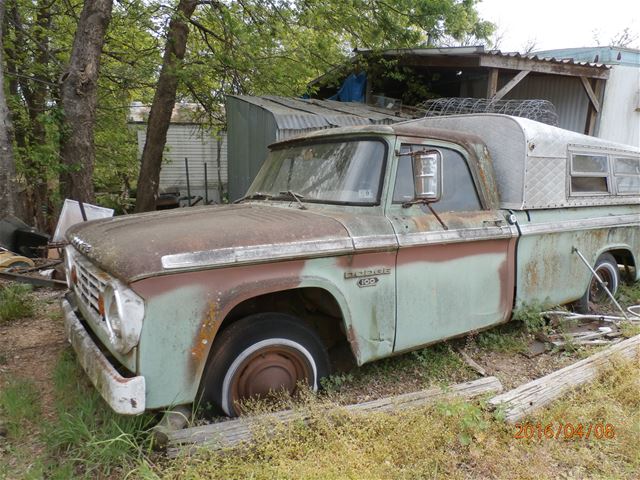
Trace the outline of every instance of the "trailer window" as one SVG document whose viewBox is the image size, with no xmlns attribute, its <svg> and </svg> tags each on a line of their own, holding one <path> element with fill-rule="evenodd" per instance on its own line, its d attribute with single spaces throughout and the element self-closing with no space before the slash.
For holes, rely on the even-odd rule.
<svg viewBox="0 0 640 480">
<path fill-rule="evenodd" d="M 609 160 L 607 155 L 573 154 L 571 158 L 571 194 L 606 194 L 610 192 L 609 170 Z"/>
<path fill-rule="evenodd" d="M 635 158 L 631 157 L 618 157 L 614 159 L 614 169 L 617 193 L 624 195 L 640 195 L 640 157 Z"/>
</svg>

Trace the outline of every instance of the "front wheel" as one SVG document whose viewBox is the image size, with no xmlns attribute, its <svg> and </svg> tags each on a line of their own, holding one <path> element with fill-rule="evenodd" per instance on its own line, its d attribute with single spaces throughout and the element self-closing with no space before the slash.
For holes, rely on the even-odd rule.
<svg viewBox="0 0 640 480">
<path fill-rule="evenodd" d="M 274 313 L 265 313 L 248 316 L 234 323 L 222 332 L 213 345 L 213 352 L 203 379 L 202 400 L 228 416 L 234 417 L 241 413 L 242 402 L 249 399 L 264 398 L 275 392 L 283 391 L 294 396 L 300 383 L 306 384 L 316 392 L 320 379 L 329 374 L 329 361 L 326 349 L 314 331 L 292 316 Z"/>
<path fill-rule="evenodd" d="M 611 253 L 604 253 L 598 259 L 594 267 L 594 270 L 602 280 L 612 294 L 616 295 L 620 281 L 620 275 L 617 262 Z M 595 277 L 592 275 L 588 288 L 583 297 L 577 301 L 575 310 L 581 313 L 589 313 L 589 304 L 603 305 L 611 301 L 605 290 Z"/>
</svg>

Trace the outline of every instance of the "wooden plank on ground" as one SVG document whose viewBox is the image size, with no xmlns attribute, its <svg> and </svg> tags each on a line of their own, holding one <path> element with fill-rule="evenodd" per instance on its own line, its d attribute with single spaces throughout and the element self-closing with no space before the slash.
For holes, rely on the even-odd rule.
<svg viewBox="0 0 640 480">
<path fill-rule="evenodd" d="M 496 396 L 489 400 L 489 404 L 497 407 L 500 406 L 505 409 L 506 418 L 507 422 L 516 422 L 535 410 L 544 406 L 571 390 L 595 379 L 599 370 L 607 365 L 615 358 L 635 359 L 640 355 L 640 334 L 616 344 L 589 357 L 545 376 L 522 385 L 512 390 Z"/>
<path fill-rule="evenodd" d="M 204 447 L 211 450 L 220 450 L 236 446 L 251 441 L 257 428 L 277 424 L 282 425 L 300 421 L 307 422 L 310 416 L 302 411 L 287 410 L 282 412 L 254 416 L 250 416 L 203 426 L 189 428 L 167 433 L 168 440 L 167 453 L 168 457 L 175 457 L 181 453 L 189 453 L 196 447 Z M 446 398 L 456 397 L 471 398 L 488 393 L 496 393 L 502 391 L 502 385 L 496 377 L 486 377 L 472 381 L 458 384 L 445 388 L 437 387 L 424 390 L 341 407 L 336 407 L 336 411 L 343 411 L 359 413 L 386 412 L 394 412 L 424 406 Z"/>
</svg>

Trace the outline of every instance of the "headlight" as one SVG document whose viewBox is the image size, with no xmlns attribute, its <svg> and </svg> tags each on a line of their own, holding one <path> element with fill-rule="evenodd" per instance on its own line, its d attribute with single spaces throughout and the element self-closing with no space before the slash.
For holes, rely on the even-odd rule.
<svg viewBox="0 0 640 480">
<path fill-rule="evenodd" d="M 132 290 L 116 281 L 111 281 L 106 287 L 102 295 L 104 306 L 104 319 L 106 328 L 109 334 L 110 341 L 117 351 L 124 354 L 128 353 L 139 341 L 142 325 L 142 320 L 144 316 L 144 302 Z"/>
</svg>

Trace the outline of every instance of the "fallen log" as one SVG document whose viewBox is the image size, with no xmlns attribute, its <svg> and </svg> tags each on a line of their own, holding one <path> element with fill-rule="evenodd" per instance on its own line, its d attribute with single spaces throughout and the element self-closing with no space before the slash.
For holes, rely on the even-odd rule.
<svg viewBox="0 0 640 480">
<path fill-rule="evenodd" d="M 535 410 L 544 406 L 571 390 L 595 379 L 599 370 L 608 364 L 615 358 L 621 358 L 632 359 L 637 358 L 640 353 L 640 334 L 620 342 L 587 358 L 545 376 L 532 381 L 490 399 L 488 403 L 493 406 L 504 408 L 506 422 L 516 422 Z"/>
<path fill-rule="evenodd" d="M 205 448 L 215 451 L 237 446 L 252 441 L 255 433 L 261 426 L 277 424 L 283 425 L 301 421 L 308 422 L 310 418 L 309 414 L 302 411 L 289 410 L 270 414 L 242 417 L 237 419 L 201 426 L 188 428 L 171 432 L 166 432 L 167 442 L 167 456 L 175 457 L 182 453 L 189 453 L 194 451 L 196 447 Z M 502 392 L 502 385 L 496 377 L 485 377 L 477 380 L 458 384 L 445 388 L 437 387 L 424 390 L 336 408 L 337 411 L 345 411 L 355 413 L 394 412 L 423 406 L 451 397 L 471 398 L 488 393 Z"/>
</svg>

